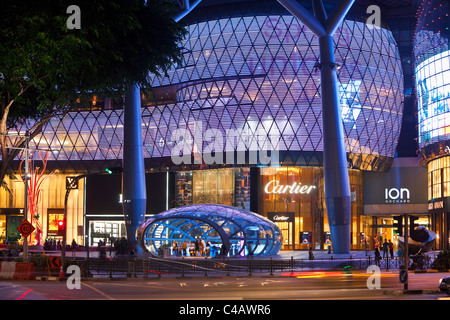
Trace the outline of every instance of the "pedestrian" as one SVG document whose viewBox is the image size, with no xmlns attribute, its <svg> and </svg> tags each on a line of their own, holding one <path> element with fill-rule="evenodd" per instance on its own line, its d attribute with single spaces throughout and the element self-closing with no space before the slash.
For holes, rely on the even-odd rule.
<svg viewBox="0 0 450 320">
<path fill-rule="evenodd" d="M 381 256 L 377 245 L 375 248 L 375 262 L 377 266 L 380 266 L 380 262 Z"/>
<path fill-rule="evenodd" d="M 389 245 L 389 250 L 391 258 L 392 259 L 394 259 L 393 246 L 393 244 L 389 238 L 388 247 Z"/>
<path fill-rule="evenodd" d="M 389 247 L 387 240 L 385 239 L 382 247 L 383 251 L 383 258 L 386 258 L 388 255 L 388 245 Z"/>
<path fill-rule="evenodd" d="M 312 249 L 312 247 L 310 247 L 309 250 L 309 260 L 314 260 L 314 255 Z"/>
<path fill-rule="evenodd" d="M 178 256 L 178 245 L 176 241 L 174 240 L 173 239 L 172 248 L 172 255 Z"/>
<path fill-rule="evenodd" d="M 200 241 L 200 250 L 201 256 L 206 256 L 206 244 L 203 238 Z"/>
<path fill-rule="evenodd" d="M 199 252 L 200 254 L 199 241 L 197 237 L 194 243 L 195 256 L 198 256 Z"/>
<path fill-rule="evenodd" d="M 187 256 L 187 251 L 186 253 L 187 247 L 187 243 L 184 239 L 183 242 L 181 246 L 181 255 L 183 256 Z"/>
</svg>

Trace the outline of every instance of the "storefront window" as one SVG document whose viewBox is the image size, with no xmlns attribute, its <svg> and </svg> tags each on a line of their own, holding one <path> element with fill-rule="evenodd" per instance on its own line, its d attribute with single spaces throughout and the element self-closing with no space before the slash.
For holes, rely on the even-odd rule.
<svg viewBox="0 0 450 320">
<path fill-rule="evenodd" d="M 232 206 L 234 201 L 233 197 L 234 189 L 234 169 L 219 169 L 217 170 L 201 170 L 193 172 L 193 204 L 200 204 L 204 203 L 215 204 L 220 204 Z"/>
<path fill-rule="evenodd" d="M 428 167 L 428 200 L 436 199 L 443 197 L 450 197 L 450 157 L 443 157 L 429 162 Z"/>
<path fill-rule="evenodd" d="M 319 182 L 321 174 L 321 170 L 317 168 L 286 167 L 282 168 L 266 167 L 268 168 L 261 168 L 260 185 L 260 214 L 264 215 L 277 224 L 283 234 L 283 249 L 287 250 L 315 248 L 314 242 L 320 242 L 318 238 L 313 239 L 313 234 L 315 223 L 320 223 L 321 219 L 321 205 L 318 198 Z"/>
<path fill-rule="evenodd" d="M 57 237 L 58 233 L 58 221 L 64 220 L 64 209 L 49 209 L 48 212 L 48 229 L 47 236 L 50 237 Z"/>
<path fill-rule="evenodd" d="M 331 243 L 331 237 L 323 194 L 323 169 L 312 167 L 268 167 L 260 169 L 259 204 L 259 213 L 276 223 L 283 234 L 283 250 L 306 249 L 326 249 Z M 362 194 L 363 190 L 363 182 L 361 170 L 349 170 L 352 208 L 352 223 L 351 227 L 352 237 L 352 249 L 361 249 L 364 245 L 364 238 L 361 219 L 363 208 Z"/>
<path fill-rule="evenodd" d="M 116 240 L 118 240 L 126 236 L 125 224 L 121 221 L 90 221 L 89 227 L 90 233 L 90 245 L 98 245 L 101 240 L 104 245 L 108 245 L 112 244 Z"/>
<path fill-rule="evenodd" d="M 234 207 L 241 208 L 245 210 L 250 211 L 250 168 L 236 168 L 235 171 L 235 194 Z"/>
<path fill-rule="evenodd" d="M 4 242 L 6 238 L 6 215 L 0 215 L 0 243 L 4 243 Z"/>
<path fill-rule="evenodd" d="M 174 202 L 174 207 L 183 206 L 187 205 L 192 204 L 192 171 L 186 172 L 176 172 L 176 188 L 175 193 L 176 191 Z"/>
</svg>

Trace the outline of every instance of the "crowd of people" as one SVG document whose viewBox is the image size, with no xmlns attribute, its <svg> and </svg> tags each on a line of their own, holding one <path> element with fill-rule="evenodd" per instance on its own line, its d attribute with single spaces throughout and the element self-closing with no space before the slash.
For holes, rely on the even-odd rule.
<svg viewBox="0 0 450 320">
<path fill-rule="evenodd" d="M 196 238 L 196 241 L 189 241 L 183 240 L 182 242 L 178 242 L 174 240 L 172 243 L 172 255 L 177 256 L 185 256 L 206 257 L 213 256 L 221 249 L 213 245 L 212 246 L 210 241 L 206 241 L 202 238 Z"/>
<path fill-rule="evenodd" d="M 375 248 L 374 250 L 375 254 L 375 258 L 376 260 L 380 260 L 382 258 L 391 257 L 389 258 L 394 259 L 394 246 L 390 239 L 387 242 L 386 238 L 382 244 L 381 243 L 381 249 L 380 246 L 380 244 L 377 240 L 375 243 Z M 382 250 L 383 257 L 381 254 L 380 249 Z"/>
</svg>

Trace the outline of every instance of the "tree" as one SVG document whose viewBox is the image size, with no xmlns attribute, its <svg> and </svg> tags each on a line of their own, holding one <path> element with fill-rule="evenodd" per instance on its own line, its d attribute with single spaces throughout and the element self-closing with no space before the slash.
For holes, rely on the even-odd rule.
<svg viewBox="0 0 450 320">
<path fill-rule="evenodd" d="M 79 0 L 76 5 L 80 8 L 80 29 L 70 29 L 68 20 L 73 18 L 67 9 L 74 1 L 32 0 L 1 0 L 0 6 L 0 147 L 2 160 L 0 170 L 0 179 L 2 183 L 13 161 L 21 151 L 17 148 L 24 145 L 25 137 L 17 137 L 7 136 L 8 132 L 19 124 L 29 123 L 29 134 L 31 139 L 40 133 L 44 125 L 53 117 L 63 115 L 70 110 L 70 104 L 78 99 L 90 97 L 94 94 L 113 96 L 121 96 L 128 83 L 137 83 L 144 87 L 150 87 L 147 78 L 149 72 L 159 74 L 168 70 L 173 64 L 181 61 L 179 44 L 186 32 L 182 25 L 173 21 L 174 8 L 171 0 L 97 0 L 93 1 Z"/>
</svg>

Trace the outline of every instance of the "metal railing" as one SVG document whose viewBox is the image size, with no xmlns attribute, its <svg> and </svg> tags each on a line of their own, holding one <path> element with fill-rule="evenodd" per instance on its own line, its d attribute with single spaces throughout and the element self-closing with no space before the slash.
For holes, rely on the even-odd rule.
<svg viewBox="0 0 450 320">
<path fill-rule="evenodd" d="M 191 276 L 241 276 L 264 275 L 287 275 L 297 272 L 324 270 L 349 272 L 350 271 L 366 270 L 371 265 L 378 265 L 381 270 L 402 269 L 405 261 L 401 258 L 392 259 L 388 257 L 377 260 L 369 256 L 365 258 L 327 259 L 318 259 L 310 260 L 289 258 L 291 259 L 258 259 L 249 257 L 241 259 L 229 258 L 164 258 L 148 257 L 144 258 L 136 257 L 96 258 L 67 258 L 64 270 L 70 265 L 76 265 L 80 267 L 81 277 L 125 278 L 174 276 L 178 277 Z M 410 269 L 428 269 L 434 259 L 431 257 L 419 263 L 411 258 L 409 262 Z M 50 273 L 58 274 L 59 270 L 55 269 L 51 270 L 45 267 L 36 267 L 36 274 L 45 275 Z"/>
</svg>

